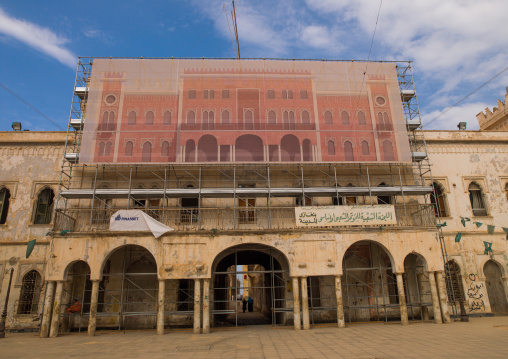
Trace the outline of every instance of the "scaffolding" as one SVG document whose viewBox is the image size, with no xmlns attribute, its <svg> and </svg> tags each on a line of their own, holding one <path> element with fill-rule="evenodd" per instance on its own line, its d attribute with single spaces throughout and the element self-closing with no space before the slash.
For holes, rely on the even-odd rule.
<svg viewBox="0 0 508 359">
<path fill-rule="evenodd" d="M 396 69 L 412 159 L 411 163 L 358 162 L 234 163 L 102 164 L 80 164 L 78 156 L 81 144 L 93 58 L 80 58 L 78 65 L 57 202 L 54 232 L 66 231 L 85 232 L 107 231 L 111 215 L 119 209 L 140 209 L 159 221 L 177 230 L 186 231 L 280 230 L 294 229 L 294 207 L 305 205 L 370 205 L 380 203 L 394 204 L 398 224 L 393 227 L 435 228 L 436 220 L 433 207 L 437 203 L 430 203 L 429 195 L 434 192 L 432 177 L 413 78 L 411 62 L 397 62 Z M 370 303 L 360 308 L 348 302 L 349 311 L 366 309 L 376 311 L 378 319 L 388 320 L 388 309 L 399 305 L 390 302 L 390 293 L 385 296 L 372 296 Z M 331 297 L 320 297 L 319 305 L 312 291 L 316 283 L 321 287 L 329 285 L 329 280 L 323 277 L 309 280 L 310 308 L 317 321 L 321 312 L 334 311 L 333 305 L 324 305 Z M 192 294 L 181 305 L 182 311 L 169 310 L 166 314 L 194 315 L 187 302 L 192 302 Z M 414 318 L 430 303 L 418 299 L 418 303 L 407 305 Z M 446 272 L 449 279 L 448 259 L 442 231 L 437 229 Z M 239 290 L 235 281 L 234 285 L 213 288 L 235 293 Z M 381 276 L 384 267 L 368 268 Z M 280 273 L 272 271 L 263 274 L 272 275 L 274 281 Z M 367 226 L 357 226 L 347 230 L 364 230 Z M 245 274 L 235 268 L 234 275 Z M 351 271 L 345 270 L 346 282 Z M 376 283 L 363 283 L 368 288 Z M 218 311 L 214 314 L 233 314 Z M 227 275 L 221 271 L 216 275 Z M 452 305 L 455 314 L 457 309 Z"/>
</svg>

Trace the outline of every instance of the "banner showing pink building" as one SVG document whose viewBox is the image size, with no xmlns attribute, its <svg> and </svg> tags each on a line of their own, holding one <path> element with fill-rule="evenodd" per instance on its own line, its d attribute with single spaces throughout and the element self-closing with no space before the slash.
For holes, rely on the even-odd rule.
<svg viewBox="0 0 508 359">
<path fill-rule="evenodd" d="M 318 162 L 410 162 L 411 158 L 396 71 L 395 64 L 374 62 L 285 61 L 279 60 L 221 60 L 217 59 L 189 60 L 161 59 L 94 59 L 86 107 L 85 123 L 79 159 L 79 163 L 140 163 L 301 162 L 305 161 Z"/>
</svg>

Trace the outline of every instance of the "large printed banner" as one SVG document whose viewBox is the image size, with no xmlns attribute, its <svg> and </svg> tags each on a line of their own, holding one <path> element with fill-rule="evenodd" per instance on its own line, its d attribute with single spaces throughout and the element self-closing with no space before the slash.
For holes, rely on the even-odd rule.
<svg viewBox="0 0 508 359">
<path fill-rule="evenodd" d="M 302 227 L 344 226 L 363 225 L 382 225 L 397 224 L 395 210 L 393 205 L 362 205 L 360 206 L 331 206 L 309 207 L 296 207 L 295 211 L 296 225 Z"/>
<path fill-rule="evenodd" d="M 89 80 L 83 134 L 79 158 L 79 163 L 134 163 L 289 162 L 410 162 L 411 158 L 395 63 L 340 61 L 303 61 L 212 59 L 196 60 L 162 59 L 93 59 L 92 75 Z"/>
</svg>

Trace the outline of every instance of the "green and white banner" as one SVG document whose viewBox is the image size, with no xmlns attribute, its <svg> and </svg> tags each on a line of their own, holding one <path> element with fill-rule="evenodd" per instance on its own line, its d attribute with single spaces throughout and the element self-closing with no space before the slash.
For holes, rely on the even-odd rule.
<svg viewBox="0 0 508 359">
<path fill-rule="evenodd" d="M 365 225 L 384 225 L 397 224 L 394 205 L 360 205 L 358 206 L 330 206 L 308 207 L 296 207 L 295 211 L 296 225 L 302 227 L 342 226 Z"/>
</svg>

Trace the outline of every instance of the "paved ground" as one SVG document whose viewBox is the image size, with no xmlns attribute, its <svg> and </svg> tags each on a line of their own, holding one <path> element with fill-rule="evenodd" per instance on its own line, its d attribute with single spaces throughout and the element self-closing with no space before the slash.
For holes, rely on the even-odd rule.
<svg viewBox="0 0 508 359">
<path fill-rule="evenodd" d="M 157 336 L 154 331 L 100 332 L 93 338 L 83 334 L 66 334 L 54 339 L 41 339 L 34 333 L 7 333 L 6 339 L 0 339 L 0 358 L 67 358 L 71 357 L 88 358 L 226 358 L 230 359 L 247 358 L 438 358 L 508 358 L 508 316 L 495 318 L 472 318 L 470 323 L 455 322 L 449 325 L 437 325 L 430 323 L 411 323 L 407 328 L 399 324 L 355 324 L 342 329 L 329 325 L 316 325 L 309 331 L 296 331 L 287 327 L 273 329 L 269 326 L 256 326 L 215 330 L 210 335 L 195 335 L 189 330 L 168 330 L 164 336 Z"/>
</svg>

